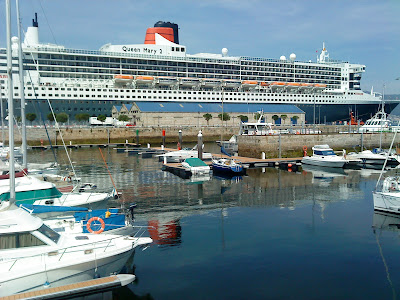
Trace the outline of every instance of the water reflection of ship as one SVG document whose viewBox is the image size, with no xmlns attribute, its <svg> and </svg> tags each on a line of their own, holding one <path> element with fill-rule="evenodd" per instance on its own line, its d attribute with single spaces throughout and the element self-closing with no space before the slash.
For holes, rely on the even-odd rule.
<svg viewBox="0 0 400 300">
<path fill-rule="evenodd" d="M 182 230 L 179 219 L 165 220 L 154 219 L 148 221 L 148 231 L 150 236 L 153 240 L 153 243 L 160 245 L 164 245 L 173 246 L 181 244 L 181 235 Z"/>
<path fill-rule="evenodd" d="M 308 165 L 302 165 L 302 167 L 303 171 L 312 173 L 313 177 L 312 179 L 312 183 L 316 183 L 323 186 L 325 185 L 329 185 L 334 179 L 340 177 L 347 176 L 347 174 L 343 168 L 322 167 L 318 166 Z"/>
</svg>

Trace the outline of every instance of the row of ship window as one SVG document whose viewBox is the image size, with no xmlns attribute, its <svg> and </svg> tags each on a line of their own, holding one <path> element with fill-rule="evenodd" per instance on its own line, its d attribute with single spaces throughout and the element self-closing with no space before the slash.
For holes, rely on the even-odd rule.
<svg viewBox="0 0 400 300">
<path fill-rule="evenodd" d="M 220 100 L 220 98 L 206 97 L 181 97 L 151 96 L 128 96 L 108 95 L 108 98 L 135 99 L 149 99 L 153 100 L 157 99 L 164 100 L 205 100 Z M 302 101 L 308 102 L 315 103 L 313 102 L 320 103 L 330 103 L 334 102 L 333 100 L 319 99 L 306 99 Z M 290 102 L 295 101 L 299 101 L 294 99 L 279 99 L 276 98 L 267 100 L 273 101 Z M 77 98 L 79 96 L 76 94 L 72 95 L 70 94 L 64 95 L 66 94 L 55 94 L 54 97 L 73 97 Z M 107 98 L 107 95 L 101 96 L 103 95 L 96 95 L 92 94 L 91 97 L 94 98 Z M 41 97 L 53 97 L 53 94 L 41 94 Z M 227 101 L 229 100 L 236 101 L 241 99 L 236 98 L 223 98 Z M 89 98 L 91 95 L 84 95 L 80 94 L 79 97 L 82 98 Z M 261 99 L 247 99 L 253 101 L 264 101 Z M 20 95 L 16 92 L 13 96 L 17 97 Z M 34 95 L 28 93 L 29 98 Z M 5 93 L 2 93 L 2 96 L 5 97 Z M 324 97 L 333 97 L 331 96 L 321 96 Z"/>
</svg>

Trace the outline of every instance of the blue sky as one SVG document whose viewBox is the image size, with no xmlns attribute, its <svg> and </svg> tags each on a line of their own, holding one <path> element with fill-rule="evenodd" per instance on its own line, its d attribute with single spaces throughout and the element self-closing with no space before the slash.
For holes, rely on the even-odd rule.
<svg viewBox="0 0 400 300">
<path fill-rule="evenodd" d="M 394 80 L 400 76 L 400 0 L 333 0 L 329 1 L 299 0 L 272 1 L 268 0 L 150 0 L 139 1 L 119 0 L 20 0 L 21 16 L 24 29 L 30 24 L 35 11 L 39 13 L 40 41 L 61 44 L 68 48 L 89 49 L 98 49 L 106 43 L 121 44 L 132 44 L 143 43 L 146 30 L 159 20 L 170 21 L 180 25 L 180 43 L 187 46 L 187 51 L 192 54 L 202 52 L 220 53 L 223 47 L 229 48 L 229 55 L 275 58 L 293 53 L 297 54 L 297 60 L 306 61 L 316 59 L 316 52 L 321 50 L 324 40 L 331 58 L 364 64 L 366 68 L 362 81 L 362 89 L 369 91 L 373 85 L 375 91 L 381 92 L 385 83 L 385 94 L 400 94 L 400 80 Z M 0 3 L 1 16 L 4 16 L 5 6 L 3 0 Z M 4 28 L 4 18 L 0 18 L 0 25 Z M 4 47 L 5 43 L 2 37 L 0 46 Z M 1 34 L 4 38 L 5 30 Z"/>
</svg>

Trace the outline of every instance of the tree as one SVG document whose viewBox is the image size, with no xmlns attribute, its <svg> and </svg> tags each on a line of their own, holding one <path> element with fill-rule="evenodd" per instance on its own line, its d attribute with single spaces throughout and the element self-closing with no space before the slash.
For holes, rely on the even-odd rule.
<svg viewBox="0 0 400 300">
<path fill-rule="evenodd" d="M 208 126 L 209 124 L 209 120 L 213 119 L 212 118 L 212 115 L 209 113 L 207 113 L 203 115 L 203 118 L 206 120 L 207 124 Z"/>
<path fill-rule="evenodd" d="M 63 112 L 58 114 L 57 113 L 56 118 L 57 122 L 64 123 L 66 123 L 67 122 L 69 118 L 68 114 L 67 114 Z"/>
<path fill-rule="evenodd" d="M 228 113 L 224 112 L 223 115 L 223 117 L 221 113 L 220 115 L 219 113 L 218 118 L 223 121 L 227 121 L 230 120 L 230 115 Z"/>
<path fill-rule="evenodd" d="M 254 114 L 254 118 L 257 122 L 258 121 L 261 115 L 261 114 L 257 112 L 257 113 Z"/>
<path fill-rule="evenodd" d="M 104 122 L 106 120 L 106 116 L 104 115 L 100 115 L 97 117 L 97 121 L 98 120 L 102 122 Z"/>
<path fill-rule="evenodd" d="M 238 118 L 240 118 L 241 122 L 248 122 L 248 116 L 243 115 L 239 115 Z"/>
<path fill-rule="evenodd" d="M 300 118 L 298 116 L 294 116 L 292 117 L 293 123 L 293 124 L 297 124 L 297 120 Z"/>
<path fill-rule="evenodd" d="M 125 115 L 121 115 L 118 117 L 118 121 L 122 121 L 125 122 L 130 121 L 130 120 L 129 116 Z"/>
<path fill-rule="evenodd" d="M 80 121 L 88 121 L 90 116 L 90 115 L 86 113 L 83 113 L 75 115 L 75 119 L 79 122 Z"/>
<path fill-rule="evenodd" d="M 273 115 L 272 118 L 274 121 L 275 124 L 279 118 L 279 116 L 277 115 Z"/>
<path fill-rule="evenodd" d="M 26 115 L 26 119 L 31 122 L 33 122 L 36 118 L 36 114 L 34 113 L 27 113 Z"/>
<path fill-rule="evenodd" d="M 51 113 L 47 114 L 47 119 L 50 121 L 54 121 L 54 117 L 52 113 L 50 112 Z"/>
<path fill-rule="evenodd" d="M 20 123 L 22 121 L 22 117 L 21 116 L 17 116 L 16 119 L 17 123 Z"/>
<path fill-rule="evenodd" d="M 282 116 L 281 114 L 281 119 L 283 120 L 283 124 L 285 124 L 285 120 L 287 119 L 287 115 L 283 114 Z"/>
</svg>

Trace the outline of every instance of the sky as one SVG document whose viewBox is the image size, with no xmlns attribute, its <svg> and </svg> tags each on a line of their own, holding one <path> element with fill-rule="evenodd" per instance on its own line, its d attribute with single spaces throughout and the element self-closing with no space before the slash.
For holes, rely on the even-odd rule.
<svg viewBox="0 0 400 300">
<path fill-rule="evenodd" d="M 20 0 L 21 19 L 24 30 L 31 25 L 34 12 L 38 13 L 40 41 L 44 43 L 54 43 L 63 45 L 67 48 L 98 50 L 103 44 L 140 44 L 144 42 L 146 29 L 158 21 L 169 21 L 178 24 L 180 44 L 185 45 L 189 54 L 205 52 L 212 53 L 221 53 L 221 49 L 227 47 L 231 56 L 246 56 L 278 59 L 282 55 L 288 56 L 295 52 L 298 61 L 316 61 L 316 51 L 320 52 L 324 41 L 331 58 L 366 65 L 366 72 L 362 75 L 361 88 L 365 91 L 370 91 L 373 86 L 374 91 L 389 94 L 400 94 L 400 67 L 400 0 L 287 0 L 281 1 L 257 0 L 144 0 Z M 3 29 L 0 33 L 0 47 L 5 47 L 5 0 L 0 0 L 0 25 Z M 15 11 L 13 7 L 13 35 L 17 35 Z M 15 0 L 10 0 L 14 6 Z"/>
</svg>

